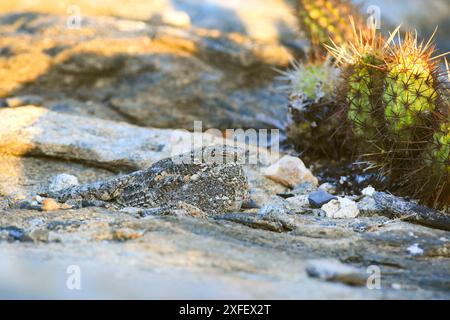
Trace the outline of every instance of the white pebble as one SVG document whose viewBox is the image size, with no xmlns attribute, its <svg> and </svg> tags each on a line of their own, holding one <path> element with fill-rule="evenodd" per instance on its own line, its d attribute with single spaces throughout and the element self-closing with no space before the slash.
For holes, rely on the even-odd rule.
<svg viewBox="0 0 450 320">
<path fill-rule="evenodd" d="M 402 288 L 401 284 L 397 283 L 392 283 L 391 287 L 396 290 L 401 290 Z"/>
<path fill-rule="evenodd" d="M 421 248 L 420 248 L 418 243 L 415 243 L 406 249 L 408 253 L 414 256 L 417 255 L 422 255 L 424 252 L 425 251 Z"/>
<path fill-rule="evenodd" d="M 344 176 L 341 176 L 339 180 L 339 182 L 341 185 L 348 181 L 348 177 Z"/>
<path fill-rule="evenodd" d="M 369 186 L 365 188 L 361 191 L 362 195 L 369 196 L 369 197 L 373 197 L 373 196 L 376 191 L 373 187 L 369 185 Z"/>
<path fill-rule="evenodd" d="M 331 201 L 323 205 L 321 208 L 326 214 L 326 217 L 331 218 L 338 218 L 336 219 L 345 218 L 354 218 L 359 215 L 359 210 L 357 204 L 351 200 L 346 198 L 338 197 L 338 199 L 331 200 Z"/>
<path fill-rule="evenodd" d="M 37 203 L 41 204 L 39 203 L 42 203 L 43 200 L 41 196 L 37 195 L 33 197 L 33 201 L 34 199 Z"/>
</svg>

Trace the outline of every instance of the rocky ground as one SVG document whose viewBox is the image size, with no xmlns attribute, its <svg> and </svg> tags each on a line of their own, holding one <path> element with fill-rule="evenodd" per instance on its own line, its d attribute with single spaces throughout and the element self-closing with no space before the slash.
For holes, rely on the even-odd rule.
<svg viewBox="0 0 450 320">
<path fill-rule="evenodd" d="M 142 1 L 107 1 L 97 6 L 91 1 L 76 0 L 83 13 L 81 28 L 67 28 L 67 2 L 35 1 L 2 1 L 0 7 L 0 64 L 0 298 L 7 298 L 338 298 L 389 299 L 450 298 L 450 232 L 385 218 L 368 191 L 366 196 L 343 195 L 339 183 L 323 184 L 327 179 L 317 174 L 319 181 L 300 163 L 286 156 L 283 161 L 287 173 L 270 167 L 279 157 L 273 154 L 257 165 L 245 165 L 254 209 L 204 219 L 174 216 L 140 218 L 127 213 L 99 208 L 66 209 L 41 203 L 43 199 L 31 198 L 48 186 L 52 178 L 62 173 L 76 176 L 81 183 L 105 179 L 144 168 L 170 155 L 187 133 L 178 129 L 192 130 L 193 120 L 202 120 L 204 128 L 284 128 L 287 105 L 285 93 L 277 89 L 277 69 L 287 68 L 291 59 L 302 57 L 307 47 L 301 38 L 291 2 L 282 0 L 214 1 L 157 1 L 149 7 Z M 71 266 L 79 266 L 81 273 L 81 290 L 69 290 L 67 283 Z M 370 287 L 373 271 L 380 271 L 381 289 Z M 218 138 L 206 135 L 205 143 L 216 143 Z"/>
</svg>

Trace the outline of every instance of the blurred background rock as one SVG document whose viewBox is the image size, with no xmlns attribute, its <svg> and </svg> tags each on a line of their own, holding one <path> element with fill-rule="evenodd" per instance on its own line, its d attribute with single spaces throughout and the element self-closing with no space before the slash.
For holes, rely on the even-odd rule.
<svg viewBox="0 0 450 320">
<path fill-rule="evenodd" d="M 439 26 L 438 31 L 436 36 L 438 48 L 440 52 L 445 52 L 450 51 L 450 0 L 433 0 L 429 1 L 415 0 L 371 0 L 369 1 L 357 0 L 354 2 L 360 4 L 365 8 L 371 5 L 379 6 L 382 20 L 381 28 L 385 31 L 390 29 L 394 26 L 401 24 L 406 29 L 417 29 L 419 36 L 425 38 L 430 36 L 433 32 L 436 26 Z"/>
<path fill-rule="evenodd" d="M 75 5 L 80 7 L 83 15 L 110 16 L 139 20 L 167 23 L 185 27 L 192 26 L 225 31 L 242 33 L 258 39 L 270 39 L 295 37 L 297 22 L 294 14 L 295 0 L 162 0 L 105 0 L 101 1 L 79 0 L 62 0 L 57 2 L 50 0 L 3 0 L 0 4 L 0 13 L 33 11 L 42 13 L 61 14 L 67 14 L 68 6 Z M 372 5 L 379 6 L 383 22 L 382 26 L 402 24 L 406 27 L 418 29 L 419 33 L 424 35 L 431 34 L 435 26 L 439 24 L 438 41 L 442 50 L 450 50 L 450 0 L 434 0 L 430 1 L 414 0 L 354 0 L 354 2 L 361 5 L 363 10 Z"/>
</svg>

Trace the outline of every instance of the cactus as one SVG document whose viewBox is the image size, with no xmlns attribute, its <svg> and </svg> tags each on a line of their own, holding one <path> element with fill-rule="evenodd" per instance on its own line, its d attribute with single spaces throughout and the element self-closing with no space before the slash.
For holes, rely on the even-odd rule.
<svg viewBox="0 0 450 320">
<path fill-rule="evenodd" d="M 338 146 L 330 147 L 330 142 L 331 144 L 339 142 L 335 140 L 331 141 L 332 132 L 334 132 L 339 124 L 338 119 L 333 119 L 334 111 L 334 93 L 339 77 L 339 69 L 335 68 L 329 61 L 324 63 L 310 63 L 306 64 L 294 63 L 292 70 L 282 72 L 281 80 L 288 84 L 282 88 L 289 92 L 290 109 L 290 124 L 287 131 L 289 140 L 294 143 L 295 146 L 307 151 L 311 155 L 318 155 L 333 158 L 337 156 L 337 152 Z"/>
<path fill-rule="evenodd" d="M 322 64 L 313 56 L 314 64 L 296 65 L 295 70 L 289 73 L 291 85 L 291 105 L 295 121 L 289 128 L 290 137 L 300 143 L 307 140 L 311 148 L 323 148 L 324 142 L 328 147 L 328 154 L 331 147 L 340 148 L 346 143 L 354 148 L 353 153 L 359 159 L 370 164 L 370 168 L 378 170 L 379 174 L 387 179 L 389 189 L 399 194 L 418 198 L 422 203 L 437 207 L 450 206 L 450 79 L 443 79 L 433 43 L 434 34 L 427 42 L 418 42 L 417 33 L 407 32 L 402 40 L 398 27 L 387 39 L 377 33 L 375 29 L 365 26 L 356 8 L 349 1 L 327 0 L 300 0 L 300 16 L 316 52 L 326 47 L 339 71 L 331 73 L 327 63 Z"/>
<path fill-rule="evenodd" d="M 291 96 L 291 100 L 298 99 L 297 102 L 305 104 L 309 102 L 318 103 L 323 98 L 331 100 L 334 92 L 334 87 L 337 81 L 339 70 L 330 63 L 314 63 L 304 64 L 296 62 L 292 62 L 292 69 L 288 71 L 282 71 L 281 74 L 280 80 L 287 82 L 287 86 L 283 88 L 287 89 Z"/>
<path fill-rule="evenodd" d="M 418 42 L 416 34 L 406 33 L 403 42 L 398 35 L 398 43 L 393 40 L 398 31 L 398 27 L 388 40 L 384 40 L 379 36 L 375 36 L 375 31 L 361 31 L 357 42 L 349 42 L 345 45 L 327 46 L 335 57 L 342 69 L 347 71 L 343 73 L 342 81 L 346 90 L 339 91 L 347 119 L 352 129 L 351 133 L 365 146 L 359 148 L 360 157 L 372 162 L 381 172 L 389 177 L 392 183 L 391 187 L 401 193 L 419 198 L 422 202 L 437 206 L 448 203 L 448 195 L 450 182 L 449 165 L 449 129 L 448 120 L 449 104 L 447 99 L 448 85 L 446 80 L 441 79 L 438 66 L 434 61 L 438 58 L 433 56 L 432 36 L 426 44 Z"/>
<path fill-rule="evenodd" d="M 440 129 L 433 135 L 433 139 L 431 147 L 431 157 L 428 159 L 430 166 L 434 166 L 434 170 L 439 174 L 443 174 L 445 176 L 446 172 L 448 177 L 450 173 L 450 161 L 449 163 L 450 155 L 450 121 L 441 124 Z"/>
<path fill-rule="evenodd" d="M 353 19 L 350 19 L 353 33 L 352 40 L 348 40 L 346 44 L 340 46 L 333 42 L 332 46 L 326 45 L 327 48 L 335 58 L 337 64 L 342 70 L 341 84 L 340 92 L 345 93 L 341 102 L 345 109 L 345 113 L 356 137 L 368 140 L 375 139 L 382 124 L 382 119 L 379 115 L 382 102 L 380 98 L 383 88 L 383 84 L 386 74 L 386 68 L 384 60 L 386 53 L 386 47 L 383 38 L 376 34 L 376 28 L 367 28 L 357 31 L 356 26 Z"/>
<path fill-rule="evenodd" d="M 429 195 L 429 198 L 425 200 L 430 204 L 436 206 L 440 203 L 450 204 L 450 119 L 446 120 L 433 135 L 431 143 L 428 145 L 421 162 L 423 168 L 425 168 L 422 173 L 421 178 L 416 180 L 411 191 L 421 192 L 425 196 Z M 431 194 L 425 190 L 425 188 L 429 188 L 434 191 Z"/>
<path fill-rule="evenodd" d="M 439 82 L 436 65 L 432 63 L 430 58 L 434 50 L 430 45 L 430 41 L 425 45 L 417 43 L 417 36 L 411 33 L 407 33 L 404 41 L 395 44 L 390 57 L 388 58 L 387 65 L 389 71 L 385 80 L 385 91 L 383 95 L 383 101 L 385 104 L 385 116 L 392 133 L 398 134 L 406 138 L 414 138 L 410 136 L 420 125 L 425 125 L 424 121 L 436 110 L 438 102 L 438 86 Z"/>
<path fill-rule="evenodd" d="M 363 20 L 357 7 L 352 4 L 350 0 L 300 0 L 299 5 L 299 14 L 301 23 L 303 28 L 306 32 L 313 46 L 313 50 L 318 50 L 319 53 L 327 53 L 322 44 L 330 44 L 330 39 L 339 44 L 343 44 L 352 33 L 352 30 L 348 23 L 349 16 L 353 16 L 359 26 L 363 26 Z"/>
<path fill-rule="evenodd" d="M 387 127 L 386 137 L 385 141 L 390 141 L 390 156 L 386 159 L 390 161 L 391 171 L 395 179 L 405 183 L 398 183 L 400 192 L 420 199 L 425 203 L 438 207 L 450 203 L 450 174 L 448 169 L 449 157 L 449 121 L 448 80 L 440 77 L 440 68 L 436 62 L 438 57 L 433 57 L 435 50 L 432 44 L 433 34 L 427 43 L 417 41 L 417 34 L 406 33 L 403 42 L 399 35 L 397 43 L 392 42 L 390 53 L 386 59 L 388 73 L 385 79 L 385 87 L 383 95 L 384 110 Z"/>
</svg>

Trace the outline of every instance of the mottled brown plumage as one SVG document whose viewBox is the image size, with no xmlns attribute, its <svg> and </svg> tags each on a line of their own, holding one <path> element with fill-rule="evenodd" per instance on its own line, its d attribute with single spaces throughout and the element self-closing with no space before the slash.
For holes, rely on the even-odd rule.
<svg viewBox="0 0 450 320">
<path fill-rule="evenodd" d="M 239 210 L 248 193 L 248 183 L 241 164 L 240 150 L 227 146 L 212 146 L 197 150 L 189 153 L 159 161 L 146 170 L 142 170 L 107 181 L 103 181 L 71 187 L 49 195 L 59 201 L 65 202 L 71 199 L 79 199 L 101 203 L 119 209 L 128 207 L 139 208 L 174 208 L 180 203 L 187 203 L 209 214 L 215 214 Z"/>
</svg>

